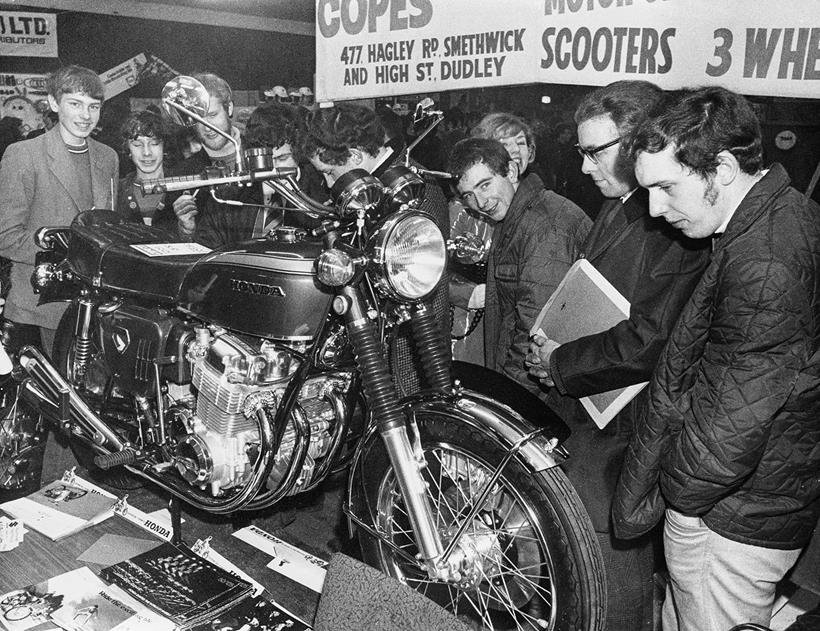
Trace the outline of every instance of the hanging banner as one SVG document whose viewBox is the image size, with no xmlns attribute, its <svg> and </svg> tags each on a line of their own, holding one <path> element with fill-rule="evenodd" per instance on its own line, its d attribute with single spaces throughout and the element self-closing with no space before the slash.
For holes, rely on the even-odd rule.
<svg viewBox="0 0 820 631">
<path fill-rule="evenodd" d="M 0 11 L 0 56 L 58 57 L 57 30 L 56 14 L 44 13 L 30 13 L 6 11 Z"/>
<path fill-rule="evenodd" d="M 0 71 L 0 116 L 12 116 L 22 119 L 24 133 L 43 127 L 42 114 L 50 110 L 47 100 L 46 75 L 38 74 L 29 74 L 7 73 Z"/>
<path fill-rule="evenodd" d="M 600 86 L 621 79 L 644 79 L 668 89 L 705 85 L 721 85 L 744 94 L 816 98 L 820 93 L 820 0 L 780 3 L 756 0 L 540 0 L 317 0 L 317 100 L 338 100 L 532 83 L 557 83 Z"/>
<path fill-rule="evenodd" d="M 134 86 L 140 81 L 142 71 L 147 66 L 147 59 L 145 53 L 141 53 L 99 75 L 105 89 L 105 99 L 108 100 Z"/>
</svg>

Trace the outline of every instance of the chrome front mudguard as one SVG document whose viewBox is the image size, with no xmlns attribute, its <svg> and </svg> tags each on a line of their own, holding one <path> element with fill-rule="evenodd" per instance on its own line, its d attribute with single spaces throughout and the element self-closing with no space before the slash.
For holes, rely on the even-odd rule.
<svg viewBox="0 0 820 631">
<path fill-rule="evenodd" d="M 542 404 L 548 419 L 536 419 L 537 425 L 524 417 L 511 407 L 478 392 L 457 387 L 449 394 L 422 392 L 402 400 L 403 407 L 410 421 L 419 413 L 440 413 L 450 417 L 457 416 L 464 426 L 481 432 L 507 452 L 513 451 L 512 457 L 534 473 L 560 465 L 569 456 L 559 442 L 569 433 L 563 422 Z M 358 490 L 362 488 L 357 482 L 366 473 L 362 469 L 363 457 L 372 446 L 373 442 L 380 439 L 375 423 L 370 423 L 366 434 L 358 445 L 352 462 L 344 508 L 348 519 L 349 532 L 353 535 L 355 525 L 361 525 L 366 516 L 357 514 L 357 508 L 364 506 Z M 408 432 L 412 442 L 416 440 L 414 428 L 411 423 Z M 417 453 L 421 453 L 420 446 L 413 444 Z"/>
</svg>

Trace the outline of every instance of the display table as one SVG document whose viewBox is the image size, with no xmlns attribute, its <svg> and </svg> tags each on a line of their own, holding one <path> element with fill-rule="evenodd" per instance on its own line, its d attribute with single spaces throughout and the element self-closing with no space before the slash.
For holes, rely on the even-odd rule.
<svg viewBox="0 0 820 631">
<path fill-rule="evenodd" d="M 84 566 L 98 574 L 102 566 L 77 559 L 105 535 L 118 535 L 141 540 L 161 540 L 150 532 L 118 515 L 56 542 L 28 528 L 22 543 L 15 549 L 0 553 L 0 594 L 48 579 L 64 572 Z M 313 621 L 319 597 L 318 593 L 266 567 L 271 557 L 231 535 L 234 527 L 229 520 L 204 521 L 183 513 L 182 535 L 184 543 L 190 546 L 200 539 L 211 537 L 210 546 L 265 587 L 267 596 L 309 624 Z"/>
</svg>

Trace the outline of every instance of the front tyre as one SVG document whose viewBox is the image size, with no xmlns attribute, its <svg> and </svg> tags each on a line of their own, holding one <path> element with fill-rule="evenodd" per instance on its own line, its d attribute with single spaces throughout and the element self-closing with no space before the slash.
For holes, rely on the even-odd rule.
<svg viewBox="0 0 820 631">
<path fill-rule="evenodd" d="M 455 549 L 465 560 L 459 583 L 429 580 L 425 570 L 409 560 L 418 553 L 394 471 L 380 442 L 371 444 L 362 464 L 363 505 L 359 509 L 384 537 L 406 554 L 401 554 L 362 531 L 358 532 L 365 561 L 417 590 L 478 628 L 496 631 L 509 630 L 603 631 L 605 618 L 606 592 L 601 554 L 589 517 L 565 475 L 558 467 L 535 473 L 516 459 L 510 461 Z M 479 430 L 467 428 L 458 418 L 430 412 L 418 412 L 416 418 L 428 469 L 423 473 L 429 487 L 434 519 L 445 548 L 470 510 L 506 452 Z"/>
</svg>

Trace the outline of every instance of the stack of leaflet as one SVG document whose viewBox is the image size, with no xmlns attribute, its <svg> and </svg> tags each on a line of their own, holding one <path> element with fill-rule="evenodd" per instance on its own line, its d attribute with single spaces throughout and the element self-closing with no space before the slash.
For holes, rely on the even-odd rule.
<svg viewBox="0 0 820 631">
<path fill-rule="evenodd" d="M 186 630 L 215 618 L 223 612 L 235 606 L 252 592 L 252 585 L 196 554 L 189 548 L 183 545 L 166 542 L 153 549 L 127 560 L 103 569 L 100 574 L 106 580 L 118 585 L 135 598 L 174 622 L 178 630 Z"/>
</svg>

